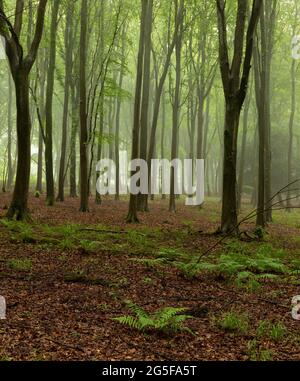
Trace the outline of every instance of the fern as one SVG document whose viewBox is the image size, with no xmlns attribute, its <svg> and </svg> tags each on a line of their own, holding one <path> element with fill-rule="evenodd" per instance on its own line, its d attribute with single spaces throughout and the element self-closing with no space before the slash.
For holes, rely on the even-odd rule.
<svg viewBox="0 0 300 381">
<path fill-rule="evenodd" d="M 160 331 L 169 332 L 186 331 L 193 333 L 189 328 L 182 324 L 188 319 L 192 317 L 182 313 L 187 309 L 183 308 L 167 307 L 152 314 L 149 314 L 141 308 L 135 304 L 128 300 L 126 303 L 128 307 L 135 316 L 129 315 L 122 316 L 111 319 L 117 321 L 121 324 L 142 331 L 152 329 Z"/>
<path fill-rule="evenodd" d="M 146 266 L 147 267 L 154 268 L 162 265 L 166 263 L 166 262 L 165 258 L 158 258 L 154 259 L 150 258 L 145 258 L 139 259 L 133 258 L 135 259 L 131 259 L 131 261 L 137 262 L 141 264 Z"/>
</svg>

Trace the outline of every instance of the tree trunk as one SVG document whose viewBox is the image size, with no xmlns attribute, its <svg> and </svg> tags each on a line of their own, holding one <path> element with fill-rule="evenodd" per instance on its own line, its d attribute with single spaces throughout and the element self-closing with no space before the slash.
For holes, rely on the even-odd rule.
<svg viewBox="0 0 300 381">
<path fill-rule="evenodd" d="M 7 77 L 9 78 L 8 85 L 9 96 L 8 97 L 8 135 L 7 156 L 7 187 L 6 185 L 7 190 L 10 190 L 12 185 L 13 179 L 12 157 L 12 85 L 11 74 Z"/>
<path fill-rule="evenodd" d="M 116 112 L 116 116 L 115 139 L 115 152 L 116 174 L 116 190 L 115 199 L 119 201 L 120 184 L 119 180 L 120 170 L 119 153 L 120 149 L 120 120 L 121 106 L 122 102 L 119 96 L 117 100 Z M 119 85 L 120 90 L 121 89 L 123 85 L 124 73 L 125 57 L 126 39 L 126 31 L 125 27 L 123 27 L 122 38 L 122 59 L 118 85 Z"/>
<path fill-rule="evenodd" d="M 253 4 L 248 26 L 246 32 L 247 6 L 247 2 L 242 0 L 238 1 L 237 13 L 234 37 L 234 49 L 231 63 L 228 61 L 230 56 L 228 46 L 227 36 L 226 11 L 225 13 L 226 3 L 224 0 L 216 0 L 218 21 L 219 53 L 220 68 L 226 105 L 225 117 L 224 144 L 223 191 L 222 209 L 221 232 L 225 234 L 235 235 L 238 233 L 237 214 L 237 185 L 236 176 L 237 142 L 239 122 L 241 109 L 245 100 L 248 89 L 248 84 L 251 67 L 251 63 L 253 51 L 253 42 L 254 36 L 261 11 L 262 2 L 259 0 L 253 0 Z M 247 40 L 244 42 L 245 34 Z"/>
<path fill-rule="evenodd" d="M 17 220 L 23 220 L 26 216 L 28 211 L 27 208 L 27 204 L 29 187 L 31 156 L 31 144 L 30 140 L 31 126 L 29 99 L 29 74 L 26 69 L 20 67 L 14 78 L 15 84 L 16 103 L 17 115 L 17 141 L 18 155 L 16 179 L 15 184 L 12 201 L 8 210 L 7 217 L 12 218 L 16 217 Z"/>
<path fill-rule="evenodd" d="M 152 29 L 153 7 L 153 0 L 149 0 L 148 4 L 146 17 L 145 22 L 145 33 L 144 52 L 143 85 L 142 96 L 141 115 L 140 138 L 140 159 L 147 161 L 148 128 L 150 111 L 149 113 L 150 86 L 150 79 L 151 57 L 151 39 Z M 139 193 L 137 199 L 138 210 L 144 212 L 148 210 L 147 199 L 147 195 Z"/>
<path fill-rule="evenodd" d="M 248 119 L 250 104 L 251 98 L 251 94 L 248 94 L 248 96 L 246 99 L 244 110 L 243 119 L 243 128 L 242 139 L 241 150 L 239 166 L 238 188 L 238 208 L 240 211 L 242 203 L 242 198 L 244 182 L 245 159 L 246 147 L 247 140 L 248 124 Z"/>
<path fill-rule="evenodd" d="M 39 126 L 38 154 L 37 176 L 36 191 L 42 194 L 43 188 L 42 182 L 43 178 L 43 154 L 44 144 L 42 128 L 44 128 L 45 114 L 45 85 L 46 75 L 47 61 L 47 57 L 45 57 L 45 49 L 42 54 L 40 73 L 40 86 L 39 90 L 40 98 L 40 117 L 42 122 Z"/>
<path fill-rule="evenodd" d="M 46 120 L 45 135 L 45 155 L 46 177 L 46 191 L 47 189 L 46 201 L 48 206 L 53 206 L 55 194 L 54 193 L 53 162 L 53 139 L 52 135 L 53 123 L 53 116 L 52 114 L 54 82 L 54 77 L 56 57 L 56 37 L 57 27 L 58 13 L 60 2 L 60 0 L 56 0 L 53 4 L 52 14 L 51 18 L 50 39 L 50 43 L 49 64 L 47 76 L 47 83 L 45 113 Z"/>
<path fill-rule="evenodd" d="M 222 225 L 222 231 L 227 233 L 234 234 L 237 232 L 237 188 L 236 169 L 237 147 L 237 137 L 240 114 L 239 106 L 234 103 L 228 103 L 226 105 L 224 135 L 224 148 L 223 171 L 223 183 L 222 187 L 223 191 L 222 214 L 221 227 Z"/>
<path fill-rule="evenodd" d="M 27 207 L 29 189 L 31 154 L 31 124 L 29 102 L 29 74 L 35 61 L 42 36 L 44 25 L 44 19 L 47 2 L 47 0 L 40 0 L 37 9 L 36 23 L 34 37 L 30 46 L 26 58 L 23 54 L 23 49 L 20 43 L 19 38 L 22 26 L 22 17 L 24 9 L 24 2 L 17 2 L 16 7 L 14 28 L 5 14 L 4 10 L 3 1 L 1 0 L 0 5 L 1 16 L 0 25 L 0 34 L 4 37 L 6 44 L 6 51 L 15 85 L 15 89 L 17 116 L 17 151 L 18 149 L 17 170 L 14 190 L 11 203 L 7 213 L 7 218 L 15 218 L 21 220 L 25 218 L 28 212 Z"/>
<path fill-rule="evenodd" d="M 88 19 L 87 0 L 82 0 L 81 11 L 81 22 L 80 45 L 80 212 L 88 212 L 88 200 L 89 196 L 88 191 L 88 168 L 87 145 L 88 140 L 87 119 L 87 105 L 86 82 L 86 71 L 87 49 L 87 25 Z"/>
<path fill-rule="evenodd" d="M 288 155 L 288 184 L 291 184 L 293 180 L 292 173 L 293 150 L 293 131 L 294 121 L 296 109 L 296 63 L 294 59 L 293 58 L 291 69 L 291 81 L 292 85 L 291 98 L 291 109 L 289 121 L 289 132 Z M 287 192 L 287 211 L 290 212 L 291 210 L 292 204 L 290 198 L 292 197 L 291 192 Z"/>
<path fill-rule="evenodd" d="M 78 105 L 79 107 L 78 100 L 78 91 L 76 83 L 72 83 L 71 86 L 72 109 L 72 123 L 71 127 L 70 150 L 70 174 L 69 172 L 70 178 L 70 197 L 74 198 L 77 197 L 77 193 L 76 170 L 76 144 L 78 129 Z"/>
<path fill-rule="evenodd" d="M 65 33 L 65 52 L 66 56 L 65 63 L 65 73 L 64 96 L 64 104 L 63 115 L 62 130 L 61 151 L 59 173 L 59 187 L 57 199 L 59 201 L 64 201 L 64 188 L 66 165 L 67 137 L 68 118 L 69 106 L 69 99 L 70 85 L 72 78 L 73 45 L 74 39 L 73 40 L 72 25 L 73 25 L 72 20 L 73 10 L 70 4 L 67 10 Z"/>
<path fill-rule="evenodd" d="M 140 26 L 140 35 L 137 68 L 134 109 L 134 117 L 132 135 L 132 145 L 131 160 L 138 159 L 139 153 L 139 143 L 140 123 L 141 103 L 143 72 L 144 45 L 145 43 L 145 26 L 147 11 L 149 4 L 149 0 L 141 0 L 142 8 Z M 127 217 L 126 221 L 129 223 L 134 223 L 139 222 L 137 214 L 137 196 L 131 192 L 130 195 L 129 208 Z M 137 172 L 135 171 L 131 170 L 131 177 Z"/>
<path fill-rule="evenodd" d="M 178 143 L 179 127 L 180 99 L 181 73 L 181 51 L 182 47 L 183 27 L 183 17 L 180 22 L 178 34 L 175 45 L 176 59 L 176 75 L 175 94 L 173 108 L 173 117 L 172 134 L 171 157 L 171 161 L 177 158 L 178 154 Z M 175 197 L 175 182 L 179 182 L 175 175 L 175 169 L 172 165 L 170 176 L 170 187 L 169 210 L 171 212 L 176 212 Z M 181 0 L 180 8 L 183 8 L 184 1 Z M 178 3 L 176 0 L 176 14 L 178 11 Z M 177 171 L 176 175 L 178 175 Z"/>
</svg>

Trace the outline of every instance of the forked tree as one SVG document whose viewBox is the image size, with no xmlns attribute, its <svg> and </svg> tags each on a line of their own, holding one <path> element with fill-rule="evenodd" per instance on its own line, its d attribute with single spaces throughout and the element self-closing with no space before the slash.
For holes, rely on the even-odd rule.
<svg viewBox="0 0 300 381">
<path fill-rule="evenodd" d="M 27 208 L 30 174 L 31 148 L 31 124 L 29 100 L 29 75 L 35 61 L 42 36 L 44 27 L 44 20 L 47 0 L 40 0 L 37 7 L 36 18 L 36 22 L 34 36 L 29 48 L 27 55 L 24 55 L 24 50 L 20 38 L 22 27 L 24 8 L 24 0 L 17 0 L 16 4 L 14 26 L 6 15 L 4 7 L 3 0 L 0 0 L 0 35 L 4 38 L 6 45 L 6 51 L 12 76 L 14 81 L 15 87 L 17 118 L 17 150 L 18 156 L 16 177 L 13 195 L 11 203 L 7 213 L 8 218 L 14 218 L 21 220 L 25 218 L 27 214 Z"/>
<path fill-rule="evenodd" d="M 247 93 L 249 77 L 253 52 L 253 48 L 254 36 L 261 11 L 262 4 L 261 0 L 254 0 L 248 25 L 246 32 L 247 11 L 249 4 L 248 0 L 238 0 L 237 5 L 237 12 L 234 36 L 234 46 L 231 63 L 228 45 L 227 31 L 226 6 L 226 1 L 222 0 L 216 0 L 218 21 L 219 51 L 219 61 L 225 99 L 224 151 L 223 176 L 223 188 L 222 209 L 221 232 L 227 234 L 236 234 L 238 230 L 237 213 L 237 142 L 240 114 Z M 246 36 L 246 47 L 245 44 L 245 34 Z"/>
</svg>

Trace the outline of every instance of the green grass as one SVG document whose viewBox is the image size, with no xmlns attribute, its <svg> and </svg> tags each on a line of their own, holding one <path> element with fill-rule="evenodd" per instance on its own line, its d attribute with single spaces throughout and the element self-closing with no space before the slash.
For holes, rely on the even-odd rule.
<svg viewBox="0 0 300 381">
<path fill-rule="evenodd" d="M 11 259 L 7 261 L 7 265 L 11 270 L 18 271 L 30 271 L 32 268 L 32 261 L 29 259 Z"/>
<path fill-rule="evenodd" d="M 247 332 L 249 328 L 249 319 L 247 315 L 248 314 L 242 313 L 231 312 L 227 312 L 223 314 L 220 318 L 216 319 L 216 322 L 217 326 L 225 331 L 234 333 L 243 334 L 247 333 Z"/>
<path fill-rule="evenodd" d="M 247 348 L 247 353 L 250 361 L 272 361 L 273 359 L 273 352 L 267 349 L 263 349 L 260 345 L 258 341 L 255 339 L 248 341 Z"/>
</svg>

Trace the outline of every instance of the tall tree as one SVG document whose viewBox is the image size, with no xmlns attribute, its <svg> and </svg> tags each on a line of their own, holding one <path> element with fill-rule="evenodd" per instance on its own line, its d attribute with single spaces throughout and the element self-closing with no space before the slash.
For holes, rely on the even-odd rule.
<svg viewBox="0 0 300 381">
<path fill-rule="evenodd" d="M 141 103 L 143 72 L 144 47 L 145 41 L 145 25 L 149 0 L 141 0 L 141 5 L 140 33 L 139 46 L 137 66 L 136 83 L 135 93 L 134 110 L 134 116 L 132 135 L 132 145 L 131 160 L 138 159 L 139 153 L 139 143 L 140 125 Z M 127 217 L 126 221 L 129 223 L 139 222 L 137 214 L 137 196 L 131 192 L 130 195 L 129 208 Z M 135 175 L 136 171 L 131 170 L 131 174 L 132 178 Z"/>
<path fill-rule="evenodd" d="M 45 48 L 40 50 L 38 58 L 38 63 L 37 74 L 39 77 L 39 104 L 36 104 L 39 110 L 38 116 L 39 120 L 38 148 L 37 176 L 36 191 L 42 194 L 43 188 L 42 184 L 43 172 L 43 153 L 45 136 L 44 132 L 45 110 L 45 88 L 47 67 L 48 61 L 47 57 L 45 53 L 46 49 Z"/>
<path fill-rule="evenodd" d="M 147 159 L 149 178 L 149 185 L 151 181 L 151 160 L 154 158 L 156 141 L 156 133 L 161 103 L 161 99 L 164 87 L 165 82 L 168 72 L 172 56 L 178 36 L 179 30 L 184 14 L 183 4 L 181 1 L 180 4 L 175 21 L 174 31 L 171 39 L 168 38 L 167 45 L 167 48 L 164 55 L 165 57 L 162 70 L 161 75 L 159 79 L 156 84 L 153 112 L 151 127 Z M 171 32 L 171 11 L 170 11 L 168 27 L 168 37 L 170 36 Z"/>
<path fill-rule="evenodd" d="M 45 108 L 45 156 L 46 178 L 46 201 L 48 206 L 53 206 L 55 194 L 54 187 L 53 162 L 53 102 L 54 82 L 54 78 L 56 59 L 56 36 L 58 20 L 58 15 L 60 3 L 60 0 L 56 0 L 52 6 L 52 10 L 50 32 L 50 39 L 49 62 L 47 77 L 46 99 Z"/>
<path fill-rule="evenodd" d="M 150 89 L 151 53 L 151 39 L 152 29 L 153 7 L 153 0 L 149 0 L 148 5 L 145 22 L 145 34 L 144 51 L 143 84 L 142 95 L 141 114 L 140 137 L 140 153 L 139 157 L 143 160 L 147 160 L 148 135 L 149 123 L 149 111 Z M 147 211 L 147 195 L 141 194 L 141 192 L 138 196 L 138 209 L 141 211 Z"/>
<path fill-rule="evenodd" d="M 115 151 L 116 173 L 116 190 L 115 199 L 118 200 L 120 192 L 120 184 L 119 180 L 120 174 L 120 161 L 119 157 L 120 145 L 120 120 L 122 100 L 121 100 L 120 96 L 118 96 L 116 108 L 116 116 L 115 139 Z M 119 89 L 122 89 L 124 78 L 125 59 L 126 59 L 125 53 L 126 47 L 126 28 L 127 27 L 123 26 L 122 37 L 121 67 L 120 69 L 118 87 L 119 85 Z"/>
<path fill-rule="evenodd" d="M 262 8 L 260 20 L 260 28 L 254 50 L 254 64 L 256 99 L 258 115 L 259 147 L 259 162 L 258 185 L 258 211 L 256 225 L 264 227 L 266 222 L 272 221 L 272 213 L 268 204 L 271 198 L 271 159 L 270 136 L 271 125 L 270 110 L 270 86 L 271 64 L 273 50 L 273 46 L 276 10 L 277 0 L 267 1 L 262 0 Z"/>
<path fill-rule="evenodd" d="M 294 127 L 296 108 L 296 80 L 297 64 L 295 59 L 292 59 L 291 67 L 290 71 L 291 79 L 291 101 L 289 123 L 289 127 L 288 150 L 288 164 L 287 168 L 288 180 L 288 184 L 291 184 L 293 180 L 292 166 L 293 160 L 293 154 L 294 132 Z M 295 8 L 295 18 L 293 26 L 293 36 L 297 35 L 296 34 L 296 30 L 298 21 L 299 9 L 297 1 L 295 0 L 294 4 Z M 287 211 L 290 212 L 292 205 L 291 201 L 292 195 L 291 191 L 289 190 L 287 198 Z"/>
<path fill-rule="evenodd" d="M 17 170 L 14 190 L 12 200 L 7 215 L 10 218 L 24 219 L 27 214 L 27 207 L 29 187 L 31 150 L 31 123 L 29 101 L 29 75 L 36 58 L 42 36 L 44 25 L 44 18 L 47 4 L 47 0 L 40 0 L 37 9 L 35 30 L 28 54 L 24 56 L 23 47 L 21 43 L 20 38 L 22 27 L 22 20 L 24 8 L 24 1 L 20 0 L 16 1 L 15 20 L 14 25 L 12 25 L 4 10 L 3 0 L 0 0 L 0 34 L 4 37 L 6 44 L 6 52 L 9 62 L 10 68 L 15 85 L 15 90 L 17 114 L 17 147 L 18 153 Z"/>
<path fill-rule="evenodd" d="M 183 19 L 181 17 L 175 45 L 176 65 L 176 77 L 175 90 L 174 101 L 172 105 L 172 135 L 171 156 L 171 160 L 177 159 L 178 147 L 179 126 L 180 116 L 180 98 L 181 76 L 181 56 L 183 33 Z M 179 180 L 175 176 L 175 172 L 178 177 L 177 171 L 176 173 L 174 166 L 171 167 L 170 182 L 170 190 L 169 207 L 169 211 L 174 212 L 176 208 L 175 203 L 175 183 Z M 184 0 L 180 0 L 180 6 L 177 0 L 175 1 L 176 13 L 176 18 L 180 9 L 184 9 Z"/>
<path fill-rule="evenodd" d="M 219 54 L 220 68 L 225 99 L 224 152 L 223 177 L 222 217 L 221 222 L 221 232 L 227 234 L 236 234 L 238 230 L 237 219 L 237 175 L 236 171 L 237 153 L 237 140 L 240 114 L 247 92 L 253 49 L 253 41 L 256 28 L 260 15 L 262 3 L 260 0 L 253 0 L 252 9 L 246 35 L 246 44 L 244 44 L 248 4 L 247 0 L 238 0 L 234 39 L 234 50 L 231 64 L 230 62 L 227 35 L 226 9 L 226 4 L 224 0 L 216 0 L 218 21 L 219 49 Z"/>
<path fill-rule="evenodd" d="M 69 109 L 70 88 L 72 79 L 73 52 L 74 39 L 72 19 L 73 17 L 74 4 L 72 0 L 71 2 L 67 3 L 67 13 L 66 18 L 65 33 L 64 37 L 65 41 L 65 72 L 64 95 L 64 103 L 63 114 L 62 129 L 61 150 L 59 176 L 58 194 L 57 199 L 59 201 L 64 201 L 64 189 L 66 166 L 67 137 L 67 133 Z"/>
<path fill-rule="evenodd" d="M 7 152 L 7 184 L 6 186 L 7 190 L 10 190 L 12 185 L 13 179 L 12 155 L 12 82 L 11 75 L 9 75 L 8 78 L 8 87 L 9 91 L 8 102 L 8 121 L 7 119 L 8 127 L 8 133 Z"/>
<path fill-rule="evenodd" d="M 88 12 L 88 7 L 87 0 L 82 0 L 81 7 L 81 21 L 80 44 L 80 77 L 79 81 L 80 91 L 80 212 L 86 212 L 89 210 L 88 203 L 89 194 L 88 185 L 88 169 L 87 146 L 88 139 L 87 116 L 87 104 L 86 81 L 86 72 L 87 50 L 87 34 Z"/>
</svg>

